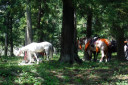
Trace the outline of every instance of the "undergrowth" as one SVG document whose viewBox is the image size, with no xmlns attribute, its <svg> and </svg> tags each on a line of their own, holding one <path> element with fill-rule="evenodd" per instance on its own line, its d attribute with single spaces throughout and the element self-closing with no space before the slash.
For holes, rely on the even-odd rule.
<svg viewBox="0 0 128 85">
<path fill-rule="evenodd" d="M 77 64 L 76 63 L 72 65 L 58 62 L 59 56 L 60 55 L 54 55 L 54 57 L 53 59 L 49 61 L 45 61 L 45 60 L 41 63 L 37 65 L 37 64 L 21 66 L 18 65 L 18 63 L 22 61 L 23 58 L 17 57 L 4 57 L 4 56 L 0 58 L 0 85 L 67 85 L 71 84 L 76 85 L 127 85 L 128 83 L 128 62 L 119 62 L 116 60 L 116 56 L 114 53 L 111 61 L 107 63 L 103 62 L 104 63 L 94 62 L 84 61 L 81 65 Z M 82 52 L 79 52 L 80 58 L 84 57 Z M 98 59 L 99 61 L 99 58 Z"/>
</svg>

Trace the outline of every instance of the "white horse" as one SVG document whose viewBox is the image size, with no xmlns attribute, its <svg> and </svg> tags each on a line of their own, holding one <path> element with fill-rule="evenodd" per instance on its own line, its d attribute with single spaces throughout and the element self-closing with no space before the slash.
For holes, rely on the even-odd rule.
<svg viewBox="0 0 128 85">
<path fill-rule="evenodd" d="M 32 43 L 31 43 L 19 49 L 17 53 L 16 52 L 16 56 L 20 56 L 22 52 L 25 52 L 25 50 L 28 54 L 30 59 L 29 62 L 30 64 L 32 60 L 32 55 L 34 55 L 37 61 L 37 65 L 39 62 L 39 61 L 37 57 L 36 53 L 45 52 L 47 57 L 47 59 L 48 61 L 50 56 L 52 59 L 53 55 L 53 47 L 51 43 L 47 42 L 43 42 L 39 43 L 34 42 Z"/>
</svg>

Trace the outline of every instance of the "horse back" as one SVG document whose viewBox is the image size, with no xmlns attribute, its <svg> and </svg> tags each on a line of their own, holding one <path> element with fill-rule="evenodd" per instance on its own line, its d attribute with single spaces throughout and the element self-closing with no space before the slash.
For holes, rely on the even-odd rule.
<svg viewBox="0 0 128 85">
<path fill-rule="evenodd" d="M 108 46 L 112 45 L 111 44 L 111 42 L 107 39 L 99 39 L 106 44 Z"/>
</svg>

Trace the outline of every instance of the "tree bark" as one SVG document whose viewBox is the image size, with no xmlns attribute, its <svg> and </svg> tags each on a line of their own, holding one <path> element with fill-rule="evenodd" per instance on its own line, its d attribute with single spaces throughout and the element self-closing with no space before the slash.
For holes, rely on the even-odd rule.
<svg viewBox="0 0 128 85">
<path fill-rule="evenodd" d="M 87 24 L 86 37 L 89 38 L 91 37 L 92 29 L 92 18 L 93 14 L 92 13 L 91 8 L 89 8 L 89 12 L 87 14 Z"/>
<path fill-rule="evenodd" d="M 75 62 L 73 61 L 80 62 L 77 60 L 80 60 L 77 54 L 75 53 L 77 52 L 75 48 L 76 47 L 75 42 L 77 42 L 73 40 L 77 39 L 75 37 L 75 33 L 74 18 L 74 8 L 72 2 L 72 0 L 63 0 L 63 21 L 62 26 L 61 41 L 61 52 L 60 59 L 58 59 L 62 62 L 67 62 L 72 64 L 73 63 Z"/>
<path fill-rule="evenodd" d="M 5 33 L 5 46 L 4 55 L 7 56 L 8 46 L 8 33 Z"/>
<path fill-rule="evenodd" d="M 11 56 L 13 56 L 13 40 L 12 27 L 12 18 L 10 16 L 10 40 L 11 52 Z"/>
<path fill-rule="evenodd" d="M 86 36 L 88 40 L 91 36 L 92 34 L 92 19 L 93 15 L 92 10 L 91 8 L 88 9 L 87 18 L 87 23 Z M 86 60 L 90 60 L 90 56 L 87 54 L 89 53 L 84 51 L 84 59 Z"/>
<path fill-rule="evenodd" d="M 38 15 L 37 26 L 38 30 L 38 34 L 40 35 L 44 35 L 43 34 L 40 27 L 41 15 L 42 17 L 41 10 L 41 0 L 39 0 L 39 4 Z M 43 41 L 43 38 L 40 36 L 39 35 L 38 40 L 39 42 Z"/>
<path fill-rule="evenodd" d="M 27 25 L 26 32 L 25 37 L 26 35 L 25 41 L 26 39 L 25 43 L 26 45 L 31 43 L 32 41 L 32 26 L 31 21 L 32 23 L 31 18 L 31 11 L 30 2 L 31 1 L 27 0 L 26 3 L 27 4 L 26 11 Z M 24 58 L 25 60 L 28 60 L 30 59 L 29 53 L 27 51 L 27 59 L 26 58 L 26 57 L 25 55 Z M 26 55 L 26 51 L 25 54 Z"/>
<path fill-rule="evenodd" d="M 44 29 L 40 27 L 41 23 L 40 25 L 41 20 L 41 16 L 42 17 L 44 13 L 44 9 L 46 8 L 46 0 L 43 0 L 44 8 L 43 10 L 41 3 L 42 5 L 41 1 L 42 3 L 42 0 L 38 0 L 39 5 L 38 12 L 37 25 L 38 31 L 39 36 L 40 35 L 42 35 L 38 37 L 38 41 L 41 42 L 44 40 L 42 36 L 45 36 L 44 35 L 43 31 L 40 30 Z"/>
<path fill-rule="evenodd" d="M 6 29 L 5 36 L 5 44 L 4 55 L 7 56 L 8 48 L 8 35 L 9 23 L 9 19 L 8 15 L 9 17 L 9 12 L 5 18 Z"/>
<path fill-rule="evenodd" d="M 40 28 L 41 23 L 40 25 L 41 19 L 41 17 L 45 14 L 45 10 L 47 10 L 47 6 L 48 7 L 46 3 L 46 0 L 38 0 L 39 5 L 38 12 L 37 23 L 37 27 L 38 31 L 36 32 L 41 36 L 38 36 L 38 41 L 41 42 L 45 39 L 44 38 L 43 39 L 44 35 L 43 31 L 40 31 L 44 29 L 41 27 Z M 41 2 L 43 1 L 44 6 L 42 8 L 42 3 Z M 43 36 L 43 37 L 42 38 L 42 36 Z"/>
<path fill-rule="evenodd" d="M 27 44 L 30 44 L 32 41 L 32 28 L 31 19 L 31 15 L 30 2 L 31 1 L 27 0 L 26 15 L 27 15 Z"/>
<path fill-rule="evenodd" d="M 76 19 L 77 21 L 76 17 L 77 19 L 76 15 L 76 11 L 74 11 L 74 46 L 73 44 L 74 48 L 73 47 L 74 51 L 74 55 L 73 55 L 76 62 L 80 64 L 82 63 L 82 59 L 79 58 L 78 53 L 78 49 L 77 36 L 77 29 L 76 31 L 77 26 L 77 22 Z"/>
<path fill-rule="evenodd" d="M 117 47 L 117 58 L 119 61 L 123 61 L 126 60 L 124 56 L 124 31 L 123 27 L 121 28 L 120 26 L 116 26 L 117 31 L 116 32 Z"/>
</svg>

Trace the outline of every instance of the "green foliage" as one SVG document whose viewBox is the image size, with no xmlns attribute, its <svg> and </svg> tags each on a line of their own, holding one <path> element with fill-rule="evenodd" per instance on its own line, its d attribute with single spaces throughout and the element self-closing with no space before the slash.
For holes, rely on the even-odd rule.
<svg viewBox="0 0 128 85">
<path fill-rule="evenodd" d="M 84 18 L 85 19 L 82 24 L 87 24 L 86 22 L 87 20 L 87 13 L 90 11 L 94 12 L 93 13 L 93 17 L 92 32 L 92 36 L 96 34 L 97 34 L 101 37 L 107 37 L 105 36 L 110 37 L 115 37 L 115 35 L 114 30 L 115 32 L 116 27 L 113 26 L 113 23 L 117 23 L 121 27 L 125 25 L 125 26 L 127 26 L 127 22 L 128 18 L 127 19 L 128 14 L 128 10 L 127 12 L 128 6 L 126 5 L 128 1 L 126 0 L 125 1 L 119 0 L 118 1 L 112 0 L 106 1 L 108 0 L 101 0 L 103 1 L 99 0 L 96 1 L 92 0 L 88 1 L 86 0 L 82 1 L 84 0 L 79 0 L 77 3 L 77 9 L 76 7 L 78 15 L 77 14 L 78 18 L 77 22 L 78 21 L 79 22 L 81 18 Z M 87 26 L 85 25 L 85 28 L 81 27 L 85 32 L 83 33 L 81 33 L 81 28 L 79 32 L 79 28 L 78 30 L 78 35 L 87 35 L 85 34 L 86 30 Z M 125 32 L 125 33 L 127 37 L 127 32 L 128 30 L 126 31 Z M 125 28 L 126 29 L 127 27 L 125 27 Z M 114 31 L 112 31 L 113 29 Z"/>
<path fill-rule="evenodd" d="M 93 13 L 92 18 L 93 16 L 92 25 L 92 35 L 93 37 L 96 33 L 97 34 L 101 37 L 107 38 L 110 37 L 115 37 L 115 34 L 117 30 L 115 26 L 112 24 L 115 24 L 119 26 L 124 28 L 125 32 L 125 36 L 127 39 L 128 35 L 127 23 L 128 19 L 128 0 L 108 0 L 78 0 L 74 0 L 75 11 L 77 16 L 77 35 L 78 33 L 77 37 L 84 37 L 86 36 L 87 22 L 87 13 L 88 15 L 91 11 Z M 62 23 L 62 11 L 63 11 L 62 7 L 63 5 L 62 0 L 40 0 L 32 0 L 34 1 L 30 1 L 31 11 L 32 27 L 33 37 L 33 41 L 38 42 L 39 40 L 39 36 L 42 36 L 42 38 L 44 41 L 48 41 L 52 43 L 59 51 L 60 49 L 60 43 Z M 4 45 L 4 41 L 5 37 L 4 38 L 4 33 L 8 32 L 10 33 L 10 31 L 8 28 L 8 27 L 7 21 L 10 16 L 12 19 L 12 30 L 13 36 L 12 34 L 14 46 L 15 44 L 17 47 L 20 43 L 20 45 L 24 45 L 25 38 L 26 20 L 26 14 L 25 16 L 26 10 L 26 0 L 0 0 L 0 40 L 1 40 L 0 44 L 3 45 Z M 42 29 L 38 29 L 37 25 L 39 8 L 40 4 L 41 6 L 41 12 L 42 14 L 40 24 L 40 28 Z M 40 35 L 39 33 L 40 32 L 44 35 Z M 10 40 L 10 39 L 11 38 L 7 39 Z M 11 36 L 10 34 L 8 35 Z"/>
</svg>

